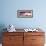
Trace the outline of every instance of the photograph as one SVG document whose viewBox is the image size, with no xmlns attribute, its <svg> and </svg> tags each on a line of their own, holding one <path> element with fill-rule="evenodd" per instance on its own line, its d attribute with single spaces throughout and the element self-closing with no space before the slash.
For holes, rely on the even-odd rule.
<svg viewBox="0 0 46 46">
<path fill-rule="evenodd" d="M 32 18 L 33 16 L 33 10 L 17 10 L 17 17 L 20 18 Z"/>
</svg>

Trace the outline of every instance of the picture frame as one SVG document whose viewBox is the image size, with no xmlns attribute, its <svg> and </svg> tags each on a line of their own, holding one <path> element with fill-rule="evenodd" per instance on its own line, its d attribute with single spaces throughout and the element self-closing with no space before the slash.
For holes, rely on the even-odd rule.
<svg viewBox="0 0 46 46">
<path fill-rule="evenodd" d="M 32 18 L 33 16 L 33 10 L 17 10 L 17 17 L 20 18 Z"/>
</svg>

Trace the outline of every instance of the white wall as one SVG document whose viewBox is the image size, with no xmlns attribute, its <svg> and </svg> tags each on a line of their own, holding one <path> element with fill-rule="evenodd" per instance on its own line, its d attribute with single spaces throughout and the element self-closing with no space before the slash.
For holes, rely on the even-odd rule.
<svg viewBox="0 0 46 46">
<path fill-rule="evenodd" d="M 45 32 L 46 30 L 46 0 L 0 0 L 0 5 L 1 3 L 0 8 L 1 8 L 0 11 L 1 11 L 0 18 L 0 24 L 4 24 L 6 26 L 10 24 L 12 24 L 17 28 L 27 28 L 31 27 L 29 28 L 34 27 L 39 27 L 40 24 L 40 28 L 41 26 L 44 30 Z M 20 9 L 32 9 L 33 11 L 33 18 L 17 18 L 17 10 L 19 10 Z"/>
</svg>

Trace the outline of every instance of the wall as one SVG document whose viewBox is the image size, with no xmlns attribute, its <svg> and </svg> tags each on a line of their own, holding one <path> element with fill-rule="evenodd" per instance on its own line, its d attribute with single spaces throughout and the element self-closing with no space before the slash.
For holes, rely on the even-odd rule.
<svg viewBox="0 0 46 46">
<path fill-rule="evenodd" d="M 40 24 L 40 27 L 43 27 L 41 28 L 46 29 L 46 20 L 45 22 L 46 18 L 46 7 L 45 3 L 46 5 L 46 0 L 42 1 L 44 0 L 19 0 L 21 1 L 15 0 L 1 0 L 1 9 L 0 22 L 0 26 L 2 24 L 6 26 L 10 24 L 12 24 L 17 28 L 27 28 L 31 27 L 29 28 L 34 27 L 39 27 Z M 17 10 L 19 9 L 32 9 L 33 11 L 33 18 L 17 18 Z M 45 29 L 44 31 L 46 31 Z"/>
</svg>

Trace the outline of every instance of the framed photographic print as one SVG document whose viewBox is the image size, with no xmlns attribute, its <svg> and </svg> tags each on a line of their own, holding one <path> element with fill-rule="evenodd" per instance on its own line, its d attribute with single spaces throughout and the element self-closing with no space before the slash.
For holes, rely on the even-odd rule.
<svg viewBox="0 0 46 46">
<path fill-rule="evenodd" d="M 17 10 L 17 17 L 20 18 L 32 18 L 33 16 L 33 10 Z"/>
</svg>

